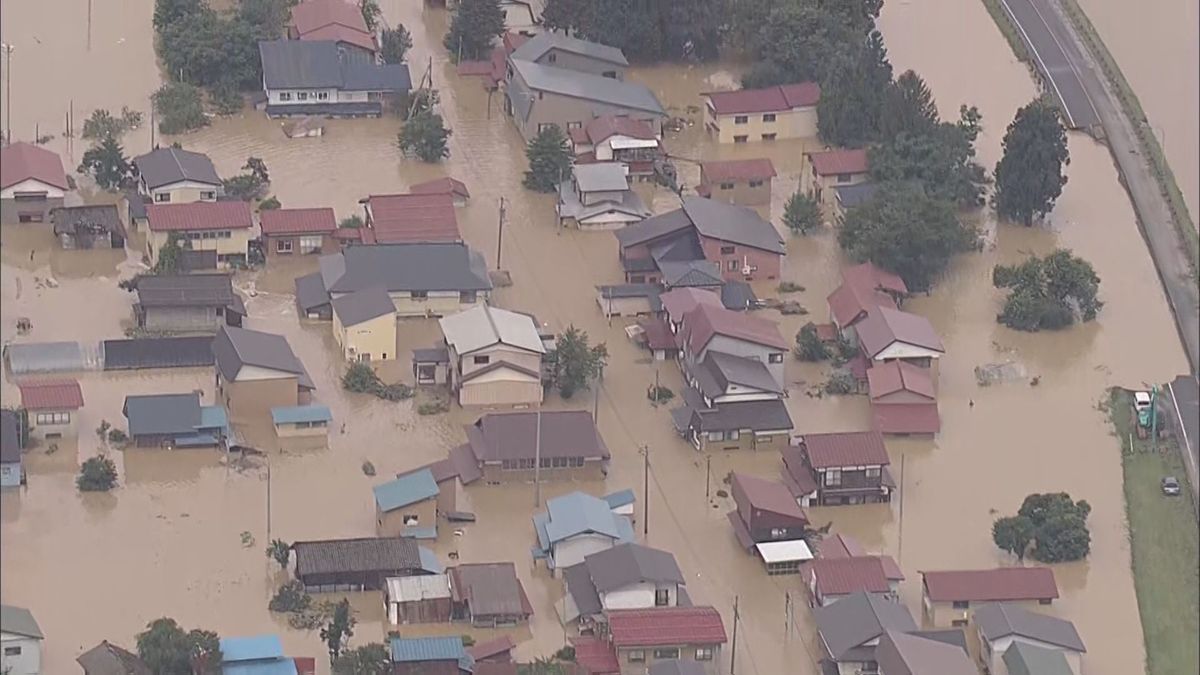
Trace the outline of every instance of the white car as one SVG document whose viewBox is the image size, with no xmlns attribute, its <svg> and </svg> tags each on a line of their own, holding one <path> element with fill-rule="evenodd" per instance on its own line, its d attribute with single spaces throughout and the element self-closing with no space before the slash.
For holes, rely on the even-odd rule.
<svg viewBox="0 0 1200 675">
<path fill-rule="evenodd" d="M 1136 411 L 1140 411 L 1151 408 L 1152 403 L 1150 393 L 1143 391 L 1134 392 L 1134 407 Z"/>
</svg>

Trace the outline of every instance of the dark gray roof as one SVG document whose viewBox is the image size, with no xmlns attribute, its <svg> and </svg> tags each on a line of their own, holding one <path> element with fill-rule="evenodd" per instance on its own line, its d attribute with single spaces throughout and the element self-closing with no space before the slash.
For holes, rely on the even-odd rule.
<svg viewBox="0 0 1200 675">
<path fill-rule="evenodd" d="M 336 41 L 277 40 L 260 42 L 259 47 L 264 76 L 264 84 L 267 89 L 328 88 L 351 91 L 386 91 L 399 92 L 408 91 L 412 85 L 407 64 L 380 65 L 342 59 Z"/>
<path fill-rule="evenodd" d="M 449 363 L 449 359 L 448 348 L 444 347 L 423 348 L 413 349 L 413 354 L 412 359 L 414 363 Z"/>
<path fill-rule="evenodd" d="M 314 574 L 359 573 L 366 572 L 385 572 L 408 569 L 423 569 L 419 546 L 413 539 L 396 537 L 386 538 L 365 538 L 296 542 L 293 546 L 296 556 L 296 573 L 298 577 Z"/>
<path fill-rule="evenodd" d="M 296 374 L 300 385 L 312 389 L 315 385 L 285 338 L 279 335 L 230 326 L 222 326 L 213 342 L 212 348 L 217 367 L 226 381 L 234 381 L 243 364 Z"/>
<path fill-rule="evenodd" d="M 557 32 L 543 31 L 528 40 L 511 53 L 511 58 L 520 60 L 535 61 L 553 49 L 577 54 L 627 67 L 628 62 L 622 51 L 615 47 L 571 37 Z"/>
<path fill-rule="evenodd" d="M 874 195 L 877 190 L 877 185 L 873 183 L 861 183 L 856 185 L 844 186 L 835 186 L 834 189 L 837 195 L 839 201 L 844 208 L 848 208 L 858 206 L 870 200 Z"/>
<path fill-rule="evenodd" d="M 338 293 L 350 292 L 374 285 L 381 285 L 390 292 L 405 291 L 449 291 L 490 290 L 492 286 L 483 257 L 463 243 L 427 243 L 383 244 L 367 246 L 351 246 L 341 253 L 320 257 L 320 272 L 326 291 Z"/>
<path fill-rule="evenodd" d="M 633 543 L 626 543 L 586 556 L 584 561 L 593 583 L 598 591 L 607 593 L 634 584 L 643 582 L 683 584 L 684 580 L 674 556 L 669 552 L 651 548 Z"/>
<path fill-rule="evenodd" d="M 91 227 L 101 227 L 107 232 L 124 233 L 124 228 L 116 205 L 110 204 L 66 207 L 59 207 L 52 210 L 51 215 L 54 234 L 74 234 L 76 225 L 83 225 Z"/>
<path fill-rule="evenodd" d="M 609 460 L 610 453 L 588 411 L 546 411 L 541 413 L 529 412 L 488 413 L 479 418 L 475 423 L 466 427 L 468 442 L 477 460 L 481 462 L 496 462 L 534 457 L 539 417 L 541 421 L 541 455 L 542 459 L 560 457 L 580 457 Z"/>
<path fill-rule="evenodd" d="M 178 394 L 159 394 L 126 396 L 122 412 L 128 421 L 128 431 L 130 436 L 165 434 L 177 434 L 194 433 L 201 423 L 201 409 L 199 393 L 194 392 Z"/>
<path fill-rule="evenodd" d="M 0 410 L 0 462 L 7 463 L 17 462 L 21 460 L 20 425 L 17 413 L 11 410 Z"/>
<path fill-rule="evenodd" d="M 710 350 L 703 361 L 696 366 L 694 375 L 700 384 L 701 391 L 711 399 L 726 392 L 729 383 L 768 392 L 782 394 L 783 390 L 762 361 Z"/>
<path fill-rule="evenodd" d="M 107 340 L 102 342 L 104 370 L 122 370 L 154 368 L 210 366 L 214 363 L 212 348 L 213 336 L 188 336 Z"/>
<path fill-rule="evenodd" d="M 966 636 L 963 628 L 951 628 L 949 629 L 938 629 L 909 631 L 910 634 L 961 648 L 964 652 L 968 651 Z"/>
<path fill-rule="evenodd" d="M 171 147 L 157 149 L 135 158 L 133 162 L 139 174 L 143 178 L 150 189 L 183 181 L 193 181 L 217 186 L 221 185 L 221 181 L 210 158 L 204 154 Z"/>
<path fill-rule="evenodd" d="M 329 294 L 325 289 L 321 274 L 319 272 L 295 278 L 295 286 L 297 303 L 302 310 L 308 311 L 330 303 L 331 299 Z"/>
<path fill-rule="evenodd" d="M 751 208 L 696 196 L 684 196 L 682 209 L 700 234 L 706 237 L 740 244 L 754 248 L 782 254 L 786 252 L 784 243 L 778 232 L 772 224 L 764 220 Z"/>
<path fill-rule="evenodd" d="M 135 190 L 129 190 L 124 194 L 128 208 L 128 214 L 131 221 L 147 218 L 145 198 Z"/>
<path fill-rule="evenodd" d="M 876 651 L 876 658 L 881 672 L 902 674 L 923 675 L 927 673 L 941 675 L 977 675 L 979 671 L 975 664 L 965 651 L 954 645 L 908 633 L 903 633 L 889 630 L 880 641 Z"/>
<path fill-rule="evenodd" d="M 1084 653 L 1086 649 L 1073 623 L 1067 620 L 1033 612 L 1012 604 L 1002 603 L 994 603 L 981 606 L 975 610 L 974 621 L 983 636 L 990 641 L 1008 636 L 1016 635 Z"/>
<path fill-rule="evenodd" d="M 641 283 L 629 283 L 623 284 L 604 285 L 597 287 L 600 292 L 602 298 L 609 299 L 647 297 L 659 295 L 661 288 L 655 284 Z"/>
<path fill-rule="evenodd" d="M 205 270 L 214 270 L 217 266 L 217 252 L 214 250 L 191 250 L 185 249 L 180 252 L 178 263 L 178 270 L 183 273 Z"/>
<path fill-rule="evenodd" d="M 876 594 L 857 592 L 827 606 L 814 608 L 812 612 L 820 637 L 831 659 L 841 661 L 853 650 L 891 630 L 903 632 L 915 631 L 918 627 L 908 609 L 902 604 L 888 600 Z"/>
<path fill-rule="evenodd" d="M 151 669 L 136 655 L 124 649 L 105 640 L 91 649 L 79 655 L 76 660 L 83 669 L 86 675 L 152 675 Z"/>
<path fill-rule="evenodd" d="M 42 639 L 44 635 L 29 609 L 9 605 L 0 605 L 0 631 L 38 639 Z"/>
<path fill-rule="evenodd" d="M 658 260 L 658 267 L 663 276 L 663 282 L 668 288 L 681 287 L 707 287 L 718 286 L 722 284 L 719 264 L 706 260 L 675 261 L 667 260 Z"/>
<path fill-rule="evenodd" d="M 683 209 L 676 209 L 672 211 L 654 216 L 616 231 L 615 235 L 622 247 L 626 248 L 638 244 L 647 242 L 677 231 L 691 227 L 692 223 Z"/>
<path fill-rule="evenodd" d="M 590 571 L 584 562 L 563 569 L 563 579 L 567 591 L 572 597 L 580 616 L 587 616 L 600 613 L 603 608 L 596 588 L 592 580 Z"/>
<path fill-rule="evenodd" d="M 693 411 L 692 424 L 702 432 L 750 429 L 756 431 L 772 431 L 789 430 L 794 427 L 783 400 L 770 400 L 722 403 L 709 408 L 692 406 Z M 695 394 L 694 390 L 685 390 L 685 401 L 689 398 L 687 393 Z"/>
<path fill-rule="evenodd" d="M 332 307 L 343 326 L 352 326 L 388 314 L 394 314 L 396 310 L 393 302 L 385 289 L 380 286 L 372 286 L 341 296 L 332 300 Z"/>
<path fill-rule="evenodd" d="M 227 274 L 198 274 L 194 275 L 148 275 L 139 278 L 137 282 L 138 303 L 143 307 L 224 307 L 234 305 L 237 297 L 233 290 L 231 276 Z"/>
<path fill-rule="evenodd" d="M 692 660 L 670 660 L 668 661 L 657 661 L 648 669 L 648 675 L 706 675 L 706 671 L 704 666 L 701 662 Z"/>
<path fill-rule="evenodd" d="M 644 85 L 577 71 L 538 64 L 530 61 L 509 59 L 514 69 L 531 90 L 550 92 L 579 99 L 604 103 L 614 107 L 651 113 L 658 116 L 666 116 L 665 111 L 654 93 Z"/>
<path fill-rule="evenodd" d="M 745 310 L 758 305 L 758 299 L 750 285 L 742 281 L 728 281 L 723 284 L 721 290 L 721 299 L 724 307 L 736 311 Z"/>
<path fill-rule="evenodd" d="M 408 91 L 411 87 L 410 74 L 407 63 L 379 65 L 372 63 L 347 62 L 342 65 L 342 89 L 348 91 L 384 91 L 401 92 Z"/>
</svg>

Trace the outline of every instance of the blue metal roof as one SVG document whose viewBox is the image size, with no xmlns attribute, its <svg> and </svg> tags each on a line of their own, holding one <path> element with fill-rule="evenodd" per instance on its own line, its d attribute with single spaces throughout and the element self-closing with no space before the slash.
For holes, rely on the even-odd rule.
<svg viewBox="0 0 1200 675">
<path fill-rule="evenodd" d="M 549 518 L 545 525 L 546 534 L 550 545 L 581 533 L 592 532 L 618 538 L 622 535 L 618 523 L 619 518 L 613 514 L 608 504 L 603 500 L 581 492 L 575 492 L 549 500 L 547 503 Z"/>
<path fill-rule="evenodd" d="M 400 536 L 406 538 L 429 540 L 437 539 L 437 530 L 436 526 L 428 527 L 406 526 L 400 531 Z"/>
<path fill-rule="evenodd" d="M 200 422 L 197 429 L 226 429 L 228 425 L 228 417 L 225 408 L 221 406 L 201 406 L 200 411 Z"/>
<path fill-rule="evenodd" d="M 631 489 L 625 489 L 605 496 L 603 498 L 610 508 L 614 509 L 635 503 L 635 492 Z"/>
<path fill-rule="evenodd" d="M 373 488 L 376 503 L 381 511 L 386 512 L 431 498 L 438 494 L 438 488 L 430 469 L 426 468 L 401 477 Z"/>
<path fill-rule="evenodd" d="M 328 406 L 313 404 L 314 405 L 272 407 L 271 412 L 274 425 L 293 423 L 326 421 L 332 421 L 332 414 Z"/>
<path fill-rule="evenodd" d="M 222 666 L 222 675 L 299 675 L 294 660 L 282 657 L 277 659 L 258 661 L 251 661 L 235 663 Z"/>
<path fill-rule="evenodd" d="M 254 660 L 281 658 L 284 654 L 281 640 L 277 635 L 269 634 L 255 636 L 243 637 L 229 637 L 220 639 L 220 647 L 224 663 Z"/>
<path fill-rule="evenodd" d="M 437 574 L 443 573 L 443 569 L 434 551 L 422 546 L 418 548 L 419 559 L 423 570 L 430 573 Z"/>
<path fill-rule="evenodd" d="M 442 637 L 404 638 L 394 637 L 391 641 L 391 659 L 395 663 L 449 660 L 458 660 L 461 667 L 470 668 L 473 664 L 473 660 L 467 653 L 460 636 Z"/>
</svg>

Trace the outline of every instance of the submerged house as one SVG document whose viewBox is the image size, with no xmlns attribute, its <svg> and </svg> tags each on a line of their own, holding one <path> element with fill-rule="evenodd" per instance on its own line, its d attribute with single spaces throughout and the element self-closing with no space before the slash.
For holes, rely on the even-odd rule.
<svg viewBox="0 0 1200 675">
<path fill-rule="evenodd" d="M 406 95 L 412 86 L 407 64 L 381 64 L 349 54 L 336 39 L 314 40 L 266 40 L 259 43 L 267 116 L 275 117 L 319 115 L 329 117 L 378 117 L 382 115 L 385 103 Z"/>
<path fill-rule="evenodd" d="M 895 361 L 899 361 L 928 370 L 932 379 L 936 383 L 938 362 L 945 353 L 944 345 L 932 325 L 925 317 L 880 305 L 869 312 L 867 317 L 857 324 L 856 331 L 863 356 L 873 365 Z"/>
<path fill-rule="evenodd" d="M 388 614 L 388 622 L 393 625 L 449 622 L 451 613 L 451 596 L 448 576 L 444 574 L 430 574 L 421 576 L 391 577 L 386 580 L 385 603 Z"/>
<path fill-rule="evenodd" d="M 460 564 L 448 569 L 452 606 L 452 620 L 468 622 L 473 626 L 492 628 L 516 625 L 527 622 L 534 612 L 531 604 L 511 562 L 497 563 L 478 563 Z"/>
<path fill-rule="evenodd" d="M 583 230 L 619 229 L 648 217 L 651 213 L 637 193 L 630 189 L 626 168 L 618 162 L 604 162 L 575 166 L 571 177 L 559 185 L 556 209 L 560 225 L 577 227 Z"/>
<path fill-rule="evenodd" d="M 361 201 L 364 208 L 365 228 L 358 228 L 364 244 L 381 244 L 433 242 L 462 242 L 462 237 L 459 230 L 455 209 L 455 197 L 452 191 L 438 191 L 417 193 L 378 195 L 371 195 Z"/>
<path fill-rule="evenodd" d="M 888 502 L 896 484 L 888 469 L 890 462 L 880 431 L 816 434 L 804 434 L 783 450 L 784 473 L 783 479 L 802 506 L 853 504 Z"/>
<path fill-rule="evenodd" d="M 482 305 L 439 319 L 448 355 L 448 382 L 460 405 L 517 406 L 539 403 L 543 400 L 543 362 L 546 350 L 534 320 L 529 315 L 493 307 L 485 301 Z"/>
<path fill-rule="evenodd" d="M 1005 602 L 1024 609 L 1031 609 L 1039 605 L 1049 605 L 1060 596 L 1053 572 L 1049 567 L 1008 567 L 989 569 L 942 571 L 922 571 L 922 604 L 925 615 L 934 625 L 966 626 L 970 618 L 972 605 Z"/>
<path fill-rule="evenodd" d="M 601 115 L 581 126 L 567 130 L 577 168 L 582 165 L 599 162 L 615 162 L 625 166 L 627 176 L 640 181 L 652 180 L 655 173 L 655 162 L 665 156 L 660 136 L 650 123 L 624 115 Z"/>
<path fill-rule="evenodd" d="M 470 197 L 470 193 L 465 183 L 459 180 L 449 177 L 440 177 L 409 186 L 409 194 L 447 194 L 451 196 L 452 202 L 455 207 L 465 206 Z"/>
<path fill-rule="evenodd" d="M 28 609 L 9 605 L 0 605 L 0 646 L 4 647 L 0 661 L 0 670 L 7 675 L 40 675 L 42 671 L 42 646 L 44 635 L 32 613 Z"/>
<path fill-rule="evenodd" d="M 755 159 L 707 161 L 701 163 L 700 183 L 696 192 L 702 196 L 733 204 L 748 206 L 770 205 L 772 181 L 777 174 L 772 162 L 766 158 L 753 158 Z"/>
<path fill-rule="evenodd" d="M 213 202 L 224 192 L 223 184 L 210 158 L 205 154 L 172 147 L 155 149 L 132 160 L 139 193 L 154 204 L 182 204 L 200 201 Z"/>
<path fill-rule="evenodd" d="M 82 390 L 78 382 L 70 379 L 45 379 L 18 383 L 22 408 L 28 414 L 29 433 L 31 437 L 41 439 L 54 439 L 77 436 L 79 427 L 79 411 L 84 405 Z"/>
<path fill-rule="evenodd" d="M 16 142 L 0 148 L 0 224 L 47 222 L 53 209 L 61 207 L 66 193 L 70 189 L 61 159 L 57 154 L 39 146 L 24 142 Z"/>
<path fill-rule="evenodd" d="M 615 514 L 609 504 L 602 499 L 580 492 L 573 492 L 547 501 L 547 510 L 533 515 L 533 523 L 538 543 L 532 550 L 534 560 L 544 560 L 549 571 L 565 569 L 583 562 L 586 556 L 635 539 L 630 518 Z"/>
<path fill-rule="evenodd" d="M 754 551 L 763 558 L 769 574 L 786 574 L 799 572 L 801 563 L 812 559 L 812 554 L 804 540 L 808 523 L 807 517 L 783 484 L 746 474 L 733 472 L 731 483 L 731 495 L 737 507 L 727 515 L 738 541 L 745 549 Z"/>
<path fill-rule="evenodd" d="M 385 588 L 387 578 L 443 573 L 442 568 L 433 552 L 419 545 L 411 538 L 389 537 L 377 538 L 369 537 L 331 540 L 299 541 L 293 544 L 295 559 L 295 576 L 309 592 L 324 592 L 381 590 Z"/>
<path fill-rule="evenodd" d="M 856 325 L 865 319 L 875 308 L 882 307 L 895 310 L 899 308 L 898 300 L 908 294 L 907 286 L 899 276 L 880 269 L 868 261 L 842 270 L 843 283 L 826 298 L 830 319 L 842 338 L 853 341 L 857 341 Z"/>
<path fill-rule="evenodd" d="M 332 420 L 332 413 L 327 406 L 313 404 L 305 405 L 272 407 L 271 416 L 276 435 L 280 438 L 291 437 L 302 437 L 327 436 L 329 425 Z"/>
<path fill-rule="evenodd" d="M 124 248 L 126 233 L 116 205 L 97 205 L 54 208 L 51 212 L 54 233 L 64 249 Z"/>
<path fill-rule="evenodd" d="M 234 419 L 244 418 L 268 417 L 272 408 L 309 404 L 315 385 L 284 336 L 241 328 L 225 326 L 219 330 L 212 347 L 215 360 L 215 381 L 217 397 L 227 408 Z"/>
<path fill-rule="evenodd" d="M 817 137 L 817 107 L 821 92 L 818 84 L 811 81 L 763 88 L 703 93 L 706 100 L 704 124 L 706 131 L 721 143 L 741 143 Z"/>
<path fill-rule="evenodd" d="M 872 414 L 876 430 L 883 434 L 928 436 L 940 432 L 940 420 L 933 381 L 928 370 L 901 360 L 897 360 L 878 365 L 867 371 L 868 383 Z"/>
<path fill-rule="evenodd" d="M 563 623 L 579 620 L 583 622 L 602 621 L 604 610 L 619 609 L 685 606 L 690 603 L 684 587 L 686 583 L 673 554 L 634 543 L 625 543 L 585 556 L 583 562 L 562 570 L 566 593 L 560 610 Z"/>
<path fill-rule="evenodd" d="M 823 208 L 833 209 L 835 195 L 834 188 L 863 183 L 869 181 L 869 163 L 866 149 L 837 149 L 805 154 L 810 169 L 801 173 L 800 190 L 813 197 Z"/>
<path fill-rule="evenodd" d="M 899 582 L 903 580 L 903 575 L 897 571 L 889 573 L 889 566 L 894 566 L 893 560 L 879 556 L 821 557 L 812 560 L 806 573 L 807 585 L 813 607 L 826 607 L 859 593 L 866 593 L 879 596 L 891 602 L 897 602 Z"/>
<path fill-rule="evenodd" d="M 1073 623 L 1067 620 L 1030 611 L 1017 606 L 1004 603 L 995 603 L 981 606 L 974 611 L 973 622 L 978 633 L 982 659 L 991 672 L 1000 672 L 1001 663 L 1010 661 L 1009 653 L 1014 646 L 1031 647 L 1035 650 L 1051 651 L 1060 654 L 1059 658 L 1043 654 L 1026 654 L 1022 661 L 1041 660 L 1065 661 L 1070 675 L 1080 675 L 1082 654 L 1086 653 L 1086 648 Z M 1009 670 L 1010 675 L 1022 675 L 1013 672 L 1010 665 Z"/>
<path fill-rule="evenodd" d="M 396 308 L 387 290 L 380 286 L 371 286 L 331 299 L 333 331 L 335 339 L 342 350 L 345 360 L 355 362 L 387 361 L 396 359 Z"/>
<path fill-rule="evenodd" d="M 136 285 L 137 302 L 132 306 L 137 327 L 155 333 L 215 333 L 222 326 L 240 327 L 247 312 L 243 299 L 233 290 L 232 277 L 228 274 L 199 274 L 195 275 L 146 275 L 139 278 Z"/>
<path fill-rule="evenodd" d="M 338 228 L 333 208 L 319 208 L 273 209 L 260 212 L 260 227 L 264 253 L 267 257 L 329 253 L 336 251 L 339 245 L 334 236 Z M 343 2 L 343 0 L 331 0 L 335 2 Z"/>
<path fill-rule="evenodd" d="M 153 675 L 153 672 L 138 655 L 110 642 L 103 640 L 94 647 L 80 654 L 76 659 L 83 671 L 84 675 Z"/>
<path fill-rule="evenodd" d="M 234 675 L 298 675 L 297 663 L 291 658 L 285 656 L 280 638 L 276 635 L 260 635 L 251 637 L 226 637 L 220 639 L 220 649 L 222 656 L 222 672 Z"/>
<path fill-rule="evenodd" d="M 315 41 L 331 41 L 335 43 L 340 53 L 355 60 L 374 62 L 379 49 L 375 36 L 366 24 L 363 14 L 359 6 L 346 0 L 306 0 L 292 7 L 290 18 L 287 24 L 287 37 L 294 40 Z"/>
<path fill-rule="evenodd" d="M 205 406 L 201 404 L 199 392 L 190 393 L 135 395 L 125 397 L 122 412 L 127 421 L 129 438 L 136 447 L 160 447 L 169 449 L 177 447 L 202 447 L 224 445 L 231 436 L 226 410 L 220 405 Z"/>
<path fill-rule="evenodd" d="M 927 633 L 902 633 L 889 630 L 880 639 L 875 652 L 879 675 L 975 675 L 979 672 L 963 645 L 939 639 L 938 635 Z"/>
<path fill-rule="evenodd" d="M 592 673 L 633 675 L 648 672 L 659 673 L 669 663 L 676 667 L 676 672 L 693 673 L 697 664 L 704 675 L 717 675 L 721 662 L 721 648 L 728 640 L 719 611 L 710 606 L 690 607 L 659 607 L 644 609 L 620 609 L 606 612 L 608 633 L 602 636 L 572 640 L 577 662 Z M 682 662 L 685 667 L 673 662 Z"/>
<path fill-rule="evenodd" d="M 820 642 L 822 665 L 829 664 L 834 668 L 827 668 L 824 672 L 852 673 L 869 672 L 878 667 L 876 652 L 879 640 L 887 631 L 912 632 L 919 628 L 908 609 L 901 603 L 885 599 L 879 595 L 860 592 L 849 596 L 830 606 L 819 606 L 813 609 L 812 614 Z"/>
<path fill-rule="evenodd" d="M 540 480 L 600 480 L 607 474 L 610 453 L 589 411 L 542 411 L 526 412 L 491 413 L 482 416 L 473 424 L 466 427 L 468 448 L 483 478 L 489 482 L 532 481 L 535 475 L 535 467 L 540 457 L 540 469 L 536 472 Z"/>
<path fill-rule="evenodd" d="M 147 205 L 148 233 L 146 240 L 147 254 L 152 265 L 157 265 L 159 254 L 172 238 L 177 238 L 180 247 L 188 251 L 215 251 L 218 265 L 245 263 L 254 223 L 249 203 L 240 201 L 228 201 L 214 202 L 203 201 L 190 203 L 159 203 Z"/>
<path fill-rule="evenodd" d="M 447 637 L 424 637 L 414 638 L 392 637 L 390 641 L 390 653 L 393 675 L 456 675 L 473 672 L 474 662 L 463 643 L 461 635 Z"/>
<path fill-rule="evenodd" d="M 402 476 L 386 483 L 374 486 L 373 491 L 376 510 L 376 524 L 377 534 L 382 537 L 406 536 L 422 539 L 432 539 L 437 537 L 437 519 L 438 515 L 437 500 L 439 490 L 430 469 L 423 469 Z"/>
</svg>

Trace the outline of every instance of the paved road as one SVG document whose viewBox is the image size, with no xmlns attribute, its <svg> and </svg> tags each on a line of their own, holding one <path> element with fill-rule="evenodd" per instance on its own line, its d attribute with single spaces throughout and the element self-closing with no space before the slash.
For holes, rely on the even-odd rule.
<svg viewBox="0 0 1200 675">
<path fill-rule="evenodd" d="M 1017 27 L 1050 88 L 1062 105 L 1068 127 L 1074 129 L 1084 129 L 1100 123 L 1100 117 L 1067 53 L 1066 47 L 1050 27 L 1056 17 L 1044 7 L 1044 0 L 1001 0 L 1006 11 Z"/>
<path fill-rule="evenodd" d="M 1167 385 L 1167 401 L 1172 409 L 1172 423 L 1180 446 L 1184 451 L 1184 457 L 1193 491 L 1197 498 L 1196 504 L 1200 504 L 1200 478 L 1198 470 L 1200 463 L 1200 381 L 1194 376 L 1182 375 Z"/>
</svg>

